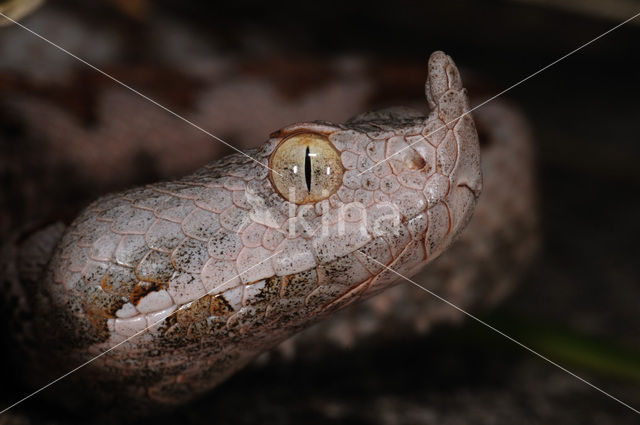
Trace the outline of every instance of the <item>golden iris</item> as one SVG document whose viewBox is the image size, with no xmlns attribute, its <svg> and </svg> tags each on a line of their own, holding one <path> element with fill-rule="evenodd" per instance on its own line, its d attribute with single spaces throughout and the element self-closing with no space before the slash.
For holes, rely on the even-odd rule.
<svg viewBox="0 0 640 425">
<path fill-rule="evenodd" d="M 270 157 L 271 180 L 277 191 L 286 199 L 297 204 L 315 203 L 327 198 L 338 190 L 342 183 L 342 178 L 344 170 L 340 158 L 340 154 L 325 135 L 314 133 L 298 133 L 289 136 L 282 140 Z"/>
</svg>

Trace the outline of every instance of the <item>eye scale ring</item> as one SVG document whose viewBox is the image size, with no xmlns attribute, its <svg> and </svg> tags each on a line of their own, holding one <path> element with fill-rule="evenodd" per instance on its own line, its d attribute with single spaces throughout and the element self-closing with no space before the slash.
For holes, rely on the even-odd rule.
<svg viewBox="0 0 640 425">
<path fill-rule="evenodd" d="M 337 191 L 342 184 L 344 169 L 340 157 L 340 153 L 325 135 L 309 132 L 298 132 L 285 137 L 276 148 L 269 159 L 270 168 L 276 172 L 270 172 L 270 180 L 279 194 L 289 201 L 298 204 L 304 204 L 315 203 L 327 198 Z"/>
</svg>

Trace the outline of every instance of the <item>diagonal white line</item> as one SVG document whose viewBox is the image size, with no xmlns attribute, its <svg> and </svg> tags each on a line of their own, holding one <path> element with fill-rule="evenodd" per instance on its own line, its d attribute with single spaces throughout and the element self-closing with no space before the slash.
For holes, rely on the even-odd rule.
<svg viewBox="0 0 640 425">
<path fill-rule="evenodd" d="M 131 91 L 211 137 L 268 169 L 279 174 L 267 166 L 199 126 L 117 79 L 44 37 L 29 28 L 0 12 L 1 16 L 72 57 L 101 74 Z M 560 369 L 636 413 L 640 415 L 640 411 L 615 397 L 560 365 L 492 326 L 443 298 L 364 253 L 361 253 L 400 277 L 404 279 L 478 322 Z M 483 106 L 584 48 L 634 19 L 640 16 L 638 13 L 556 60 L 516 83 L 454 119 L 434 131 L 434 133 L 444 128 L 449 124 Z M 157 322 L 122 341 L 61 376 L 1 411 L 0 415 L 30 398 L 106 354 L 126 342 L 151 328 L 182 309 L 183 306 Z M 243 274 L 279 253 L 279 251 L 206 293 L 202 296 L 208 295 L 213 291 Z M 421 141 L 423 137 L 391 155 L 384 160 L 377 163 L 360 174 L 366 172 L 395 155 Z"/>
<path fill-rule="evenodd" d="M 173 312 L 120 342 L 62 375 L 52 381 L 0 411 L 0 415 L 4 414 L 4 413 L 27 400 L 79 370 L 96 360 L 114 350 L 130 340 L 162 322 L 173 315 L 201 299 L 205 296 L 209 295 L 216 290 L 222 287 L 226 284 L 241 276 L 245 273 L 270 259 L 281 252 L 283 251 L 280 250 L 233 277 L 208 291 L 203 295 L 173 311 Z"/>
<path fill-rule="evenodd" d="M 255 162 L 264 167 L 281 176 L 281 174 L 271 168 L 267 165 L 254 158 L 227 142 L 198 125 L 170 109 L 111 75 L 88 62 L 48 39 L 13 19 L 1 12 L 0 13 L 1 16 L 49 44 L 77 60 L 92 69 L 148 101 L 165 111 L 195 128 L 200 131 Z"/>
<path fill-rule="evenodd" d="M 529 347 L 523 343 L 510 336 L 456 305 L 398 272 L 361 251 L 357 251 L 359 252 L 391 272 L 410 283 L 433 296 L 472 319 L 488 328 L 514 343 L 547 362 L 558 368 L 601 393 L 638 414 L 640 414 L 639 410 L 624 402 L 571 371 Z"/>
<path fill-rule="evenodd" d="M 446 123 L 432 132 L 431 134 L 436 133 L 441 130 L 447 128 L 448 125 L 465 116 L 492 101 L 539 74 L 579 51 L 612 32 L 631 21 L 640 16 L 640 12 L 613 27 L 596 37 L 585 43 L 540 69 L 514 84 L 505 89 L 464 113 Z M 415 141 L 411 143 L 365 170 L 358 175 L 361 175 L 381 164 L 387 161 L 394 156 L 409 148 L 425 139 L 425 136 L 422 136 Z"/>
</svg>

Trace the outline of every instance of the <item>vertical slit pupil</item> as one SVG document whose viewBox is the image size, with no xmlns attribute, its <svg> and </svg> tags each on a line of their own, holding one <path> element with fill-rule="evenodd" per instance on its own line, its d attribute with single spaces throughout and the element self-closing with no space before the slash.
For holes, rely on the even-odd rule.
<svg viewBox="0 0 640 425">
<path fill-rule="evenodd" d="M 311 165 L 310 150 L 308 146 L 306 147 L 305 160 L 305 178 L 308 191 L 309 192 L 310 192 L 311 184 Z"/>
</svg>

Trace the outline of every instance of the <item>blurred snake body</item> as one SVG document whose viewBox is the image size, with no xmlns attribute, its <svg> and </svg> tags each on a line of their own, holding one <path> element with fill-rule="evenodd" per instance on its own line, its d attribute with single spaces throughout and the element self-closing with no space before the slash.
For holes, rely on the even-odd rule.
<svg viewBox="0 0 640 425">
<path fill-rule="evenodd" d="M 482 187 L 478 138 L 467 96 L 454 62 L 440 51 L 429 58 L 426 91 L 430 112 L 428 116 L 404 107 L 361 114 L 344 124 L 316 122 L 294 124 L 277 131 L 259 148 L 227 156 L 179 180 L 153 184 L 100 198 L 85 209 L 68 227 L 54 226 L 24 242 L 35 247 L 26 300 L 35 317 L 31 331 L 39 354 L 38 379 L 55 376 L 99 355 L 71 378 L 83 381 L 82 392 L 114 402 L 124 400 L 143 406 L 182 404 L 219 384 L 259 354 L 344 307 L 375 295 L 399 281 L 397 273 L 410 277 L 448 248 L 471 218 Z"/>
</svg>

